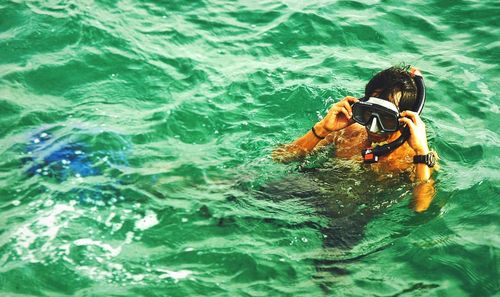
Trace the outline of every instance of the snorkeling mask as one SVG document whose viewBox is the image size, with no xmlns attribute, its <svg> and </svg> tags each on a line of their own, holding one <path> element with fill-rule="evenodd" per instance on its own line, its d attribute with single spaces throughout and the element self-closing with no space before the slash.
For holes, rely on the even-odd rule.
<svg viewBox="0 0 500 297">
<path fill-rule="evenodd" d="M 389 153 L 403 144 L 410 137 L 410 132 L 408 127 L 401 127 L 398 120 L 400 116 L 398 109 L 394 104 L 388 101 L 374 97 L 364 97 L 352 105 L 353 117 L 354 121 L 364 126 L 372 125 L 370 129 L 376 125 L 376 129 L 380 128 L 381 131 L 390 132 L 401 130 L 401 136 L 393 142 L 384 145 L 368 148 L 362 151 L 362 155 L 365 163 L 373 163 L 378 161 L 378 157 Z M 410 110 L 420 114 L 424 106 L 426 97 L 425 86 L 421 72 L 417 68 L 410 67 L 409 73 L 416 85 L 417 91 L 417 99 L 414 106 Z"/>
<path fill-rule="evenodd" d="M 372 127 L 383 132 L 396 132 L 399 128 L 399 117 L 400 117 L 398 109 L 392 102 L 374 97 L 370 97 L 367 101 L 361 101 L 354 103 L 352 107 L 353 119 L 356 122 L 364 126 L 371 126 L 370 131 L 375 132 L 377 131 L 372 131 Z"/>
</svg>

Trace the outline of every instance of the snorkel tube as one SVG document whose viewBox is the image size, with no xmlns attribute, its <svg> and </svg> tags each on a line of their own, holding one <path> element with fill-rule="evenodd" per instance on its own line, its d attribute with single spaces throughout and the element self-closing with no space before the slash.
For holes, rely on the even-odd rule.
<svg viewBox="0 0 500 297">
<path fill-rule="evenodd" d="M 383 145 L 365 149 L 362 152 L 362 156 L 365 163 L 374 163 L 378 161 L 379 156 L 386 155 L 394 150 L 400 146 L 407 141 L 410 136 L 410 131 L 408 127 L 406 127 L 401 130 L 401 136 L 393 142 Z M 413 79 L 416 85 L 417 91 L 417 99 L 414 107 L 410 110 L 415 112 L 420 115 L 423 109 L 426 98 L 426 94 L 424 81 L 421 72 L 417 69 L 411 66 L 409 73 Z"/>
</svg>

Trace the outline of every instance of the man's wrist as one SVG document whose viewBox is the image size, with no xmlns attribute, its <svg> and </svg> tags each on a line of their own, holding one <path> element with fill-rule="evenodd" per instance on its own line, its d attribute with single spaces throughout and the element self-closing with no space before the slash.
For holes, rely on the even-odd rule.
<svg viewBox="0 0 500 297">
<path fill-rule="evenodd" d="M 330 131 L 325 128 L 324 127 L 322 122 L 317 122 L 313 127 L 317 135 L 321 137 L 321 138 L 325 138 L 327 135 L 331 133 L 331 131 Z"/>
<path fill-rule="evenodd" d="M 425 155 L 429 153 L 430 151 L 428 147 L 426 146 L 424 147 L 423 147 L 416 149 L 415 150 L 416 155 Z"/>
</svg>

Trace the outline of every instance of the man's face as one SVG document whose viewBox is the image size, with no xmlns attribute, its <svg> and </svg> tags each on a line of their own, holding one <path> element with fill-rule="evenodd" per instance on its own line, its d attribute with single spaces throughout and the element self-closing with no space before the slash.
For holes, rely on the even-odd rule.
<svg viewBox="0 0 500 297">
<path fill-rule="evenodd" d="M 371 131 L 369 127 L 365 127 L 366 131 L 368 135 L 368 139 L 372 142 L 381 142 L 387 140 L 392 133 L 385 132 L 379 131 L 381 132 L 375 132 Z"/>
</svg>

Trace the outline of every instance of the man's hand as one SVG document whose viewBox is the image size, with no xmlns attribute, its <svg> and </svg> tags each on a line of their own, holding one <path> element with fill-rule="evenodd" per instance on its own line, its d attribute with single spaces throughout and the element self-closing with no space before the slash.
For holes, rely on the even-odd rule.
<svg viewBox="0 0 500 297">
<path fill-rule="evenodd" d="M 327 130 L 321 135 L 324 135 L 334 131 L 337 131 L 345 128 L 354 123 L 352 119 L 352 111 L 351 104 L 358 101 L 356 97 L 347 96 L 342 100 L 334 104 L 330 109 L 324 119 L 315 125 L 315 129 Z M 319 132 L 320 133 L 324 131 Z"/>
<path fill-rule="evenodd" d="M 418 114 L 412 111 L 403 111 L 401 114 L 402 118 L 398 119 L 401 123 L 405 123 L 409 128 L 411 134 L 409 140 L 408 138 L 408 143 L 413 150 L 414 150 L 417 155 L 424 155 L 430 152 L 428 147 L 426 134 L 425 125 Z"/>
</svg>

